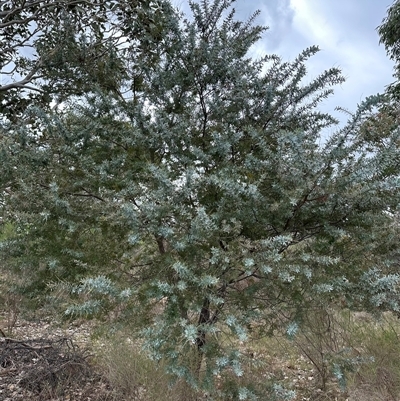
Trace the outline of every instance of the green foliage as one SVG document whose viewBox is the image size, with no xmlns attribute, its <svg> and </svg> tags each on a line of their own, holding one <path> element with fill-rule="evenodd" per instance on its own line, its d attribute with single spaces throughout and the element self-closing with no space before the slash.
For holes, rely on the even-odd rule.
<svg viewBox="0 0 400 401">
<path fill-rule="evenodd" d="M 323 142 L 336 120 L 316 108 L 332 91 L 332 86 L 344 81 L 338 69 L 332 68 L 305 84 L 306 63 L 318 50 L 316 46 L 305 50 L 292 62 L 283 62 L 278 56 L 267 56 L 254 61 L 248 53 L 266 29 L 253 24 L 257 13 L 246 22 L 235 21 L 231 1 L 191 3 L 193 18 L 187 20 L 170 13 L 163 36 L 159 41 L 147 38 L 153 49 L 134 58 L 135 68 L 124 70 L 130 83 L 130 98 L 117 96 L 102 86 L 82 97 L 72 97 L 59 109 L 46 113 L 32 106 L 25 114 L 36 124 L 2 124 L 0 133 L 5 156 L 2 201 L 5 218 L 17 228 L 17 237 L 3 240 L 2 247 L 13 258 L 15 268 L 29 280 L 26 290 L 32 297 L 60 286 L 69 291 L 74 305 L 66 309 L 69 315 L 99 316 L 120 305 L 120 318 L 131 319 L 154 359 L 164 361 L 169 373 L 206 392 L 230 399 L 256 399 L 264 394 L 240 382 L 244 357 L 240 344 L 285 327 L 288 335 L 295 336 L 308 310 L 323 304 L 340 304 L 367 310 L 399 310 L 397 265 L 398 229 L 395 218 L 399 201 L 399 166 L 398 129 L 385 130 L 381 135 L 383 146 L 377 146 L 373 136 L 360 134 L 385 98 L 368 98 L 346 125 Z M 134 28 L 124 33 L 132 47 L 138 42 Z M 120 83 L 119 71 L 107 78 Z"/>
<path fill-rule="evenodd" d="M 21 118 L 25 109 L 34 103 L 39 104 L 41 108 L 49 107 L 56 102 L 60 103 L 72 96 L 80 96 L 86 93 L 92 93 L 99 88 L 111 95 L 122 98 L 135 82 L 139 65 L 157 61 L 158 43 L 165 38 L 164 33 L 171 7 L 168 2 L 161 0 L 111 0 L 107 1 L 55 0 L 20 2 L 8 0 L 0 3 L 0 29 L 2 33 L 2 40 L 0 46 L 0 64 L 3 80 L 0 86 L 0 118 L 10 119 L 15 122 Z"/>
<path fill-rule="evenodd" d="M 395 75 L 396 81 L 389 88 L 389 92 L 398 100 L 399 90 L 399 85 L 398 81 L 400 76 L 400 34 L 398 29 L 400 22 L 400 2 L 395 0 L 392 5 L 388 9 L 387 16 L 383 20 L 381 25 L 377 29 L 380 36 L 380 42 L 383 43 L 389 56 L 395 63 Z"/>
</svg>

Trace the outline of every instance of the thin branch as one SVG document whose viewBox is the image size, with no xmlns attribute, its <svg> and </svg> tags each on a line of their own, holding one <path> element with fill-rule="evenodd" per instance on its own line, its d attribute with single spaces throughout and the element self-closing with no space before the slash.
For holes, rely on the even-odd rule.
<svg viewBox="0 0 400 401">
<path fill-rule="evenodd" d="M 87 193 L 77 193 L 66 191 L 60 192 L 61 194 L 66 195 L 81 197 L 91 197 L 96 199 L 102 202 L 106 202 L 105 199 L 101 198 L 101 197 L 90 192 L 83 188 L 81 188 L 82 190 L 86 192 Z M 51 188 L 47 185 L 39 183 L 39 186 L 46 189 L 50 189 Z"/>
<path fill-rule="evenodd" d="M 63 194 L 79 197 L 91 197 L 96 199 L 102 202 L 107 202 L 104 199 L 94 194 L 90 193 L 79 193 L 67 192 L 63 192 Z"/>
<path fill-rule="evenodd" d="M 40 92 L 44 92 L 39 88 L 29 87 L 25 85 L 28 84 L 33 80 L 42 77 L 38 75 L 35 76 L 35 75 L 39 69 L 42 64 L 42 60 L 40 58 L 34 67 L 32 70 L 26 77 L 21 80 L 20 81 L 11 83 L 6 85 L 0 86 L 0 92 L 3 92 L 11 89 L 22 88 L 26 88 Z"/>
</svg>

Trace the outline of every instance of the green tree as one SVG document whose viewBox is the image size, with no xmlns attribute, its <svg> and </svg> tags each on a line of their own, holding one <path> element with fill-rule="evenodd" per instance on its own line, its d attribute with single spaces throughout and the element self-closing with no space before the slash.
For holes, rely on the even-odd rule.
<svg viewBox="0 0 400 401">
<path fill-rule="evenodd" d="M 218 393 L 218 384 L 236 377 L 229 391 L 234 399 L 252 399 L 264 390 L 242 383 L 242 342 L 281 330 L 292 336 L 302 323 L 302 314 L 322 304 L 339 304 L 369 310 L 398 310 L 397 240 L 399 231 L 393 219 L 399 200 L 398 160 L 398 131 L 386 129 L 384 147 L 362 132 L 381 98 L 369 98 L 344 127 L 321 142 L 336 121 L 329 115 L 318 111 L 318 104 L 332 93 L 332 86 L 344 80 L 336 67 L 305 83 L 307 60 L 319 50 L 315 46 L 305 50 L 292 62 L 284 62 L 275 55 L 253 60 L 248 53 L 266 29 L 253 24 L 257 13 L 245 22 L 235 21 L 232 1 L 190 3 L 194 18 L 170 15 L 168 35 L 159 42 L 160 50 L 154 62 L 141 65 L 140 87 L 125 101 L 101 91 L 65 104 L 62 110 L 49 114 L 33 109 L 28 112 L 41 120 L 35 131 L 30 125 L 4 126 L 1 133 L 7 140 L 3 170 L 13 178 L 11 191 L 3 194 L 4 214 L 18 229 L 12 239 L 2 242 L 3 255 L 17 257 L 17 266 L 29 279 L 30 294 L 48 289 L 49 282 L 69 289 L 75 303 L 67 308 L 67 315 L 100 315 L 117 303 L 125 303 L 124 316 L 136 316 L 135 324 L 153 357 L 167 359 L 169 372 L 210 393 Z"/>
<path fill-rule="evenodd" d="M 378 33 L 380 36 L 380 42 L 383 43 L 389 56 L 395 63 L 395 71 L 394 76 L 396 80 L 389 88 L 389 92 L 398 97 L 399 89 L 398 81 L 400 76 L 400 33 L 399 29 L 400 23 L 400 2 L 396 0 L 388 9 L 387 15 L 383 20 L 381 25 L 377 29 Z"/>
<path fill-rule="evenodd" d="M 39 107 L 42 111 L 53 109 L 70 99 L 78 99 L 86 94 L 102 91 L 110 96 L 123 100 L 133 97 L 140 88 L 146 66 L 156 62 L 159 52 L 160 42 L 168 40 L 169 15 L 173 12 L 170 4 L 162 0 L 138 0 L 82 1 L 78 0 L 58 1 L 19 1 L 7 0 L 0 2 L 0 68 L 1 72 L 0 93 L 0 141 L 2 145 L 1 161 L 4 167 L 0 179 L 0 189 L 2 197 L 13 190 L 13 165 L 7 162 L 13 152 L 13 141 L 7 133 L 14 124 L 29 124 L 30 130 L 35 135 L 41 132 L 40 122 L 34 113 L 26 113 L 27 108 Z"/>
<path fill-rule="evenodd" d="M 156 59 L 158 42 L 162 39 L 165 26 L 171 6 L 163 0 L 129 0 L 91 1 L 71 0 L 21 1 L 8 0 L 0 2 L 0 28 L 1 32 L 0 55 L 0 67 L 2 78 L 0 85 L 0 112 L 2 116 L 15 120 L 21 116 L 20 112 L 33 103 L 39 103 L 42 108 L 49 105 L 53 101 L 63 102 L 69 97 L 91 92 L 98 88 L 121 97 L 131 89 L 134 72 L 138 67 L 138 61 Z"/>
</svg>

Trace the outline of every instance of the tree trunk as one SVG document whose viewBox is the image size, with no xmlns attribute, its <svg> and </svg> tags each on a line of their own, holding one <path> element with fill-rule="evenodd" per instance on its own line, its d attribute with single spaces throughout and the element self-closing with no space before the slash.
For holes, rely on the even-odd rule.
<svg viewBox="0 0 400 401">
<path fill-rule="evenodd" d="M 203 305 L 199 316 L 198 325 L 199 326 L 196 341 L 198 358 L 196 372 L 198 377 L 199 377 L 204 353 L 203 349 L 206 343 L 206 332 L 203 326 L 211 323 L 210 315 L 210 302 L 208 298 L 204 298 Z"/>
</svg>

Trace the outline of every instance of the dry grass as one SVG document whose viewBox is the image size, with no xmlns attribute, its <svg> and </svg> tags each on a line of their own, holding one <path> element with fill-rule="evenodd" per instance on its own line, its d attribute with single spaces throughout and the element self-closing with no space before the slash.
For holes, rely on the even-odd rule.
<svg viewBox="0 0 400 401">
<path fill-rule="evenodd" d="M 140 351 L 137 346 L 122 335 L 116 335 L 111 339 L 109 339 L 99 352 L 98 364 L 107 378 L 114 392 L 115 401 L 168 401 L 172 400 L 181 401 L 196 401 L 199 399 L 197 394 L 185 383 L 181 381 L 172 384 L 172 378 L 166 374 L 163 364 L 151 360 Z"/>
<path fill-rule="evenodd" d="M 359 401 L 391 401 L 400 400 L 400 320 L 392 314 L 385 314 L 378 319 L 364 313 L 354 313 L 321 309 L 312 311 L 309 316 L 304 317 L 304 328 L 291 340 L 283 333 L 275 332 L 273 336 L 266 336 L 240 346 L 244 357 L 243 374 L 239 379 L 231 372 L 227 371 L 218 378 L 218 390 L 231 390 L 240 386 L 252 388 L 256 393 L 261 394 L 260 399 L 271 399 L 271 390 L 273 383 L 278 384 L 287 389 L 296 391 L 295 401 Z M 210 399 L 192 390 L 188 385 L 180 381 L 172 385 L 171 377 L 166 374 L 162 363 L 157 363 L 149 359 L 142 353 L 138 344 L 129 340 L 129 336 L 122 331 L 112 337 L 102 336 L 94 344 L 95 361 L 95 369 L 104 380 L 104 401 L 199 401 Z M 347 382 L 346 390 L 342 390 L 332 368 L 336 366 L 341 366 Z M 231 391 L 231 397 L 214 397 L 214 401 L 234 401 L 239 399 L 236 391 Z M 81 400 L 89 400 L 87 396 Z"/>
<path fill-rule="evenodd" d="M 352 331 L 352 339 L 364 356 L 370 357 L 369 361 L 361 365 L 357 371 L 349 380 L 349 400 L 382 401 L 395 401 L 400 399 L 400 323 L 397 317 L 387 313 L 376 320 L 365 315 L 354 316 L 351 327 Z"/>
</svg>

